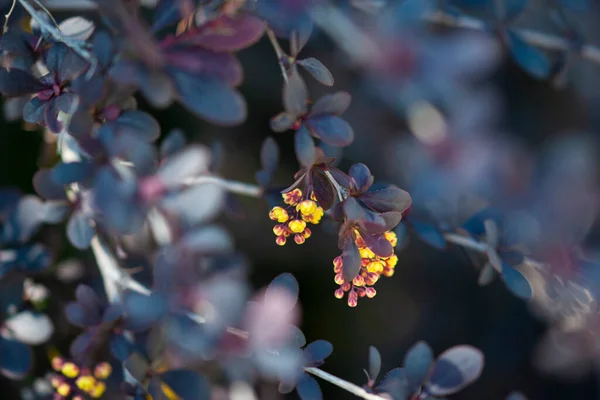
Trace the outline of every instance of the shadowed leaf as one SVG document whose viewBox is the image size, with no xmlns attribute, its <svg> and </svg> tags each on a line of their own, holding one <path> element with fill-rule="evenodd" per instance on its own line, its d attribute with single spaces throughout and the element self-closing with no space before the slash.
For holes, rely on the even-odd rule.
<svg viewBox="0 0 600 400">
<path fill-rule="evenodd" d="M 409 386 L 408 388 L 411 393 L 416 391 L 422 384 L 427 376 L 428 372 L 429 372 L 434 360 L 433 353 L 429 345 L 422 341 L 420 341 L 410 348 L 406 355 L 403 363 L 404 369 Z"/>
<path fill-rule="evenodd" d="M 451 348 L 442 353 L 438 358 L 429 377 L 427 385 L 427 391 L 436 397 L 450 395 L 462 389 L 477 379 L 480 375 L 482 371 L 484 363 L 484 358 L 482 352 L 472 346 L 460 345 Z"/>
<path fill-rule="evenodd" d="M 301 375 L 301 376 L 297 384 L 296 389 L 300 398 L 303 400 L 322 400 L 323 396 L 317 381 L 312 377 L 305 373 Z"/>
<path fill-rule="evenodd" d="M 345 282 L 351 282 L 358 273 L 360 269 L 361 265 L 361 258 L 357 247 L 354 240 L 347 240 L 342 255 L 343 266 L 342 267 L 342 275 Z"/>
<path fill-rule="evenodd" d="M 379 352 L 376 347 L 370 345 L 369 352 L 369 371 L 368 369 L 369 378 L 374 381 L 376 380 L 380 372 L 381 368 L 381 356 Z"/>
<path fill-rule="evenodd" d="M 283 94 L 283 99 L 285 110 L 291 114 L 298 116 L 305 114 L 307 110 L 308 90 L 304 82 L 296 69 L 293 69 L 289 75 L 288 80 L 284 85 Z"/>
<path fill-rule="evenodd" d="M 318 59 L 310 57 L 312 58 L 307 58 L 297 61 L 297 64 L 301 65 L 305 69 L 318 81 L 323 84 L 327 86 L 333 86 L 334 82 L 333 76 L 326 66 L 321 63 Z"/>
</svg>

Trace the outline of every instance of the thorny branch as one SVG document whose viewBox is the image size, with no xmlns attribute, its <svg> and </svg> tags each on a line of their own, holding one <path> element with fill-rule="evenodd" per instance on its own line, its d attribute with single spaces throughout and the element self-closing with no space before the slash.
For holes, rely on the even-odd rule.
<svg viewBox="0 0 600 400">
<path fill-rule="evenodd" d="M 277 39 L 275 34 L 272 29 L 268 28 L 267 27 L 266 32 L 268 37 L 271 43 L 276 55 L 278 59 L 278 63 L 280 67 L 283 79 L 287 84 L 288 78 L 287 71 L 284 64 L 283 65 L 283 60 L 286 54 L 282 49 Z"/>
</svg>

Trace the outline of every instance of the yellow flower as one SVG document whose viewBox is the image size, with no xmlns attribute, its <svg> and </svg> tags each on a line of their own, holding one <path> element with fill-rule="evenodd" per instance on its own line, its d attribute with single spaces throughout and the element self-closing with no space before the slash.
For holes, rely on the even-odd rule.
<svg viewBox="0 0 600 400">
<path fill-rule="evenodd" d="M 288 223 L 288 225 L 289 229 L 293 232 L 295 233 L 299 233 L 303 232 L 306 227 L 306 222 L 305 222 L 301 220 L 293 220 Z"/>
<path fill-rule="evenodd" d="M 79 368 L 75 364 L 71 362 L 67 362 L 62 366 L 61 373 L 65 376 L 69 378 L 75 378 L 79 373 Z"/>
<path fill-rule="evenodd" d="M 88 393 L 94 398 L 99 398 L 103 395 L 106 390 L 106 384 L 100 381 L 96 383 L 96 384 Z"/>
<path fill-rule="evenodd" d="M 301 212 L 302 216 L 307 216 L 314 213 L 317 209 L 317 203 L 311 200 L 304 200 L 296 206 L 296 210 Z"/>
<path fill-rule="evenodd" d="M 389 241 L 392 246 L 392 247 L 396 247 L 397 243 L 397 235 L 392 231 L 389 231 L 385 232 L 385 238 Z"/>
<path fill-rule="evenodd" d="M 78 388 L 85 392 L 87 392 L 91 391 L 94 387 L 96 383 L 96 381 L 93 376 L 89 375 L 84 375 L 86 376 L 80 376 L 75 382 Z"/>
<path fill-rule="evenodd" d="M 69 394 L 71 390 L 71 388 L 69 384 L 67 383 L 61 383 L 56 389 L 56 393 L 64 397 L 67 397 Z"/>
<path fill-rule="evenodd" d="M 106 362 L 101 362 L 95 366 L 94 372 L 94 376 L 99 379 L 105 380 L 106 379 L 110 376 L 112 372 L 112 368 L 110 364 Z"/>
</svg>

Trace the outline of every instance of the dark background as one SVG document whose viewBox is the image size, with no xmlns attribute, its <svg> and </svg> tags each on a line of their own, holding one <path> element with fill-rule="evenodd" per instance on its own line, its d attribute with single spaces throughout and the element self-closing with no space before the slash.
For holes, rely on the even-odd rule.
<svg viewBox="0 0 600 400">
<path fill-rule="evenodd" d="M 325 339 L 334 344 L 334 352 L 323 367 L 326 371 L 361 385 L 366 379 L 362 369 L 366 367 L 369 344 L 376 346 L 382 354 L 384 371 L 399 366 L 407 349 L 418 340 L 426 340 L 437 354 L 449 347 L 459 344 L 471 344 L 481 349 L 486 356 L 486 366 L 480 379 L 452 399 L 504 399 L 512 390 L 520 390 L 532 400 L 575 399 L 598 399 L 598 381 L 592 373 L 579 381 L 571 382 L 540 375 L 532 366 L 532 352 L 545 330 L 545 325 L 530 314 L 525 303 L 512 296 L 498 280 L 486 288 L 477 286 L 477 272 L 461 249 L 453 248 L 441 253 L 411 236 L 408 247 L 400 251 L 396 274 L 391 278 L 382 278 L 376 287 L 378 294 L 373 300 L 361 300 L 354 310 L 334 297 L 332 259 L 339 254 L 336 237 L 325 229 L 325 223 L 314 229 L 312 238 L 302 246 L 288 245 L 282 249 L 274 243 L 267 205 L 261 200 L 242 198 L 241 202 L 246 215 L 242 220 L 223 219 L 234 234 L 238 248 L 247 255 L 252 264 L 251 281 L 256 288 L 263 286 L 281 272 L 292 272 L 299 281 L 303 316 L 302 327 L 308 340 Z M 226 158 L 220 174 L 228 178 L 253 182 L 261 143 L 270 133 L 268 119 L 281 109 L 281 78 L 274 54 L 265 38 L 260 44 L 240 54 L 246 76 L 242 91 L 248 103 L 248 121 L 238 128 L 222 128 L 211 126 L 194 118 L 178 106 L 151 112 L 162 124 L 163 135 L 173 128 L 182 128 L 191 140 L 206 143 L 220 141 Z M 567 130 L 585 127 L 590 123 L 582 99 L 574 91 L 553 89 L 549 84 L 533 80 L 507 60 L 493 78 L 505 104 L 504 126 L 510 133 L 526 139 L 534 150 L 544 139 Z M 25 131 L 20 123 L 8 123 L 0 118 L 0 185 L 17 185 L 27 192 L 31 191 L 31 177 L 36 170 L 41 152 L 46 148 L 41 131 Z M 398 181 L 381 161 L 383 151 L 394 136 L 399 134 L 402 122 L 382 106 L 379 111 L 390 124 L 363 129 L 365 114 L 356 109 L 362 104 L 360 100 L 346 114 L 348 120 L 359 125 L 356 142 L 345 151 L 341 166 L 345 168 L 353 162 L 362 161 L 371 168 L 377 180 Z M 319 58 L 330 68 L 336 78 L 335 90 L 349 90 L 355 96 L 361 96 L 358 75 L 347 67 L 344 58 L 337 56 L 327 38 L 317 37 L 303 53 Z M 296 167 L 291 136 L 289 132 L 275 136 L 282 150 L 283 165 L 277 176 L 277 183 L 288 186 Z M 350 399 L 355 397 L 325 382 L 320 382 L 325 399 Z M 0 388 L 1 398 L 14 399 L 4 379 Z M 310 81 L 316 97 L 328 91 Z M 261 398 L 272 398 L 268 390 L 262 393 Z M 147 108 L 141 99 L 140 108 Z"/>
</svg>

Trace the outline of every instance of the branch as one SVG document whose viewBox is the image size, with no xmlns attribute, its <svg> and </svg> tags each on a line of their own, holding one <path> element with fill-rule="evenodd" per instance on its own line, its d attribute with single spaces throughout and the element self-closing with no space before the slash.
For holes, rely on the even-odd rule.
<svg viewBox="0 0 600 400">
<path fill-rule="evenodd" d="M 288 80 L 288 77 L 286 69 L 283 63 L 283 57 L 285 56 L 285 52 L 282 49 L 277 39 L 275 34 L 272 29 L 268 28 L 267 27 L 266 32 L 268 37 L 272 45 L 278 59 L 278 63 L 280 67 L 283 79 L 287 84 Z"/>
<path fill-rule="evenodd" d="M 326 372 L 318 368 L 310 367 L 304 369 L 305 371 L 337 386 L 358 397 L 368 400 L 386 400 L 386 398 L 378 395 L 367 392 L 365 389 L 350 382 L 344 380 Z"/>
<path fill-rule="evenodd" d="M 321 28 L 355 63 L 360 64 L 370 62 L 382 56 L 380 49 L 370 36 L 348 16 L 334 6 L 326 5 L 315 8 L 312 16 L 315 24 Z M 530 29 L 520 28 L 512 28 L 525 42 L 541 49 L 555 51 L 565 51 L 574 50 L 574 47 L 570 41 L 562 37 Z M 484 21 L 467 15 L 456 16 L 448 14 L 443 11 L 439 10 L 423 15 L 422 20 L 432 23 L 445 26 L 481 31 L 487 30 L 488 26 Z M 585 43 L 578 51 L 583 59 L 600 64 L 600 48 Z"/>
<path fill-rule="evenodd" d="M 5 34 L 8 30 L 8 26 L 9 20 L 15 8 L 15 7 L 17 0 L 13 0 L 12 4 L 9 10 L 5 16 L 5 21 L 3 27 L 3 34 Z"/>
<path fill-rule="evenodd" d="M 573 47 L 569 41 L 559 36 L 524 28 L 513 28 L 512 30 L 520 36 L 526 42 L 541 49 L 559 51 L 566 51 L 573 50 Z M 447 14 L 442 11 L 435 11 L 424 16 L 424 20 L 429 22 L 447 26 L 482 31 L 486 29 L 487 25 L 482 21 L 469 16 L 454 16 Z M 600 64 L 600 49 L 594 46 L 585 44 L 581 47 L 580 52 L 582 58 Z"/>
<path fill-rule="evenodd" d="M 248 183 L 226 180 L 220 177 L 208 175 L 188 179 L 185 183 L 185 185 L 189 186 L 205 184 L 216 184 L 220 186 L 225 190 L 229 192 L 250 197 L 259 198 L 263 196 L 263 190 L 260 186 Z"/>
<path fill-rule="evenodd" d="M 86 75 L 89 79 L 93 74 L 97 64 L 96 58 L 87 50 L 83 47 L 81 41 L 67 36 L 62 33 L 59 28 L 51 24 L 43 18 L 41 18 L 37 10 L 26 0 L 17 0 L 21 5 L 34 20 L 39 24 L 41 28 L 49 34 L 56 40 L 62 42 L 72 49 L 76 53 L 90 63 L 90 67 Z"/>
<path fill-rule="evenodd" d="M 454 233 L 445 233 L 444 238 L 449 242 L 467 249 L 475 251 L 480 253 L 485 254 L 488 245 L 486 243 L 478 241 L 469 237 Z M 541 270 L 545 270 L 545 265 L 539 261 L 526 257 L 523 262 L 523 263 L 536 269 Z"/>
</svg>

